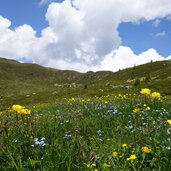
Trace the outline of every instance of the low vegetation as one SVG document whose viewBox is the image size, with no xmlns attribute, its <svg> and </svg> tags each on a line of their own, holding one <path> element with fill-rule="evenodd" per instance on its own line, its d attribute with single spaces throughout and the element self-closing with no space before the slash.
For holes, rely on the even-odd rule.
<svg viewBox="0 0 171 171">
<path fill-rule="evenodd" d="M 167 171 L 171 170 L 171 92 L 171 65 L 169 61 L 153 62 L 139 66 L 118 71 L 114 73 L 106 71 L 81 73 L 73 71 L 64 71 L 47 68 L 33 64 L 24 64 L 11 60 L 0 58 L 0 164 L 0 170 L 5 171 L 71 171 L 106 171 L 110 170 L 123 171 L 129 170 L 140 171 Z"/>
<path fill-rule="evenodd" d="M 163 95 L 171 95 L 171 63 L 168 61 L 151 62 L 143 65 L 114 72 L 105 71 L 81 73 L 73 71 L 66 71 L 58 70 L 47 68 L 34 64 L 24 64 L 11 60 L 0 58 L 0 110 L 9 108 L 13 104 L 18 103 L 22 105 L 32 105 L 40 103 L 46 103 L 54 102 L 56 99 L 75 97 L 83 96 L 90 97 L 97 95 L 101 96 L 116 93 L 114 94 L 123 93 L 133 93 L 139 89 L 145 87 L 159 91 Z"/>
<path fill-rule="evenodd" d="M 11 108 L 0 113 L 0 170 L 35 171 L 39 170 L 46 171 L 74 171 L 78 170 L 95 171 L 121 170 L 147 171 L 156 170 L 169 171 L 171 168 L 171 108 L 170 97 L 164 97 L 158 92 L 145 88 L 139 92 L 132 94 L 122 94 L 114 95 L 112 94 L 98 97 L 66 98 L 62 98 L 54 103 L 47 105 L 40 105 L 31 107 L 14 104 Z"/>
</svg>

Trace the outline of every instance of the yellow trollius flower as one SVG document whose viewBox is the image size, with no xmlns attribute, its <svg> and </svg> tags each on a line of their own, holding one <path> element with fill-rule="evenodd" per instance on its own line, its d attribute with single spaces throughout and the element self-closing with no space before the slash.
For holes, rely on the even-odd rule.
<svg viewBox="0 0 171 171">
<path fill-rule="evenodd" d="M 156 99 L 160 100 L 161 96 L 159 92 L 153 92 L 151 95 L 151 97 L 156 98 Z"/>
<path fill-rule="evenodd" d="M 128 162 L 130 160 L 135 160 L 136 159 L 136 155 L 134 154 L 132 154 L 128 159 L 127 157 Z"/>
<path fill-rule="evenodd" d="M 122 144 L 122 147 L 127 147 L 127 144 Z"/>
<path fill-rule="evenodd" d="M 151 90 L 147 88 L 143 88 L 145 89 L 141 89 L 140 93 L 144 95 L 150 95 Z"/>
<path fill-rule="evenodd" d="M 151 110 L 151 108 L 149 107 L 147 107 L 146 110 Z"/>
<path fill-rule="evenodd" d="M 115 157 L 119 154 L 117 152 L 113 152 L 112 155 L 114 157 Z"/>
<path fill-rule="evenodd" d="M 145 153 L 149 153 L 153 151 L 149 148 L 145 146 L 143 148 L 142 146 L 142 151 Z"/>
<path fill-rule="evenodd" d="M 31 114 L 31 110 L 27 109 L 23 106 L 19 105 L 13 105 L 12 108 L 12 110 L 18 113 L 18 114 L 22 114 L 26 115 L 27 114 Z"/>
<path fill-rule="evenodd" d="M 12 107 L 12 111 L 13 110 L 17 112 L 23 108 L 23 106 L 17 105 L 13 105 Z"/>
<path fill-rule="evenodd" d="M 136 108 L 132 111 L 135 113 L 140 113 L 141 111 L 141 109 L 140 108 Z"/>
<path fill-rule="evenodd" d="M 166 121 L 171 125 L 171 119 L 169 120 Z"/>
<path fill-rule="evenodd" d="M 96 167 L 96 163 L 92 163 L 92 166 L 95 167 Z"/>
</svg>

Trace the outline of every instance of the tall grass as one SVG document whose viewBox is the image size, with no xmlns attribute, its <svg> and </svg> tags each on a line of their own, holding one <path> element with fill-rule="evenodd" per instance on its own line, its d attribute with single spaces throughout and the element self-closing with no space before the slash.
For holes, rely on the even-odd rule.
<svg viewBox="0 0 171 171">
<path fill-rule="evenodd" d="M 31 109 L 32 113 L 28 115 L 19 114 L 11 110 L 1 112 L 0 117 L 0 170 L 35 171 L 39 170 L 44 171 L 66 171 L 89 170 L 114 170 L 119 171 L 124 170 L 140 170 L 149 171 L 154 170 L 169 171 L 171 168 L 171 148 L 170 139 L 171 137 L 170 124 L 166 121 L 171 119 L 171 107 L 170 98 L 163 97 L 159 100 L 150 96 L 141 95 L 137 94 L 133 95 L 129 95 L 108 96 L 89 98 L 79 98 L 63 99 L 55 104 L 38 108 Z"/>
</svg>

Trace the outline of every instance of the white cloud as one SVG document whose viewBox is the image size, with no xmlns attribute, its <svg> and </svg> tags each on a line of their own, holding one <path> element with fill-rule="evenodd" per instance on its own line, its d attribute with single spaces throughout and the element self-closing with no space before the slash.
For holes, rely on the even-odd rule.
<svg viewBox="0 0 171 171">
<path fill-rule="evenodd" d="M 40 6 L 51 3 L 53 0 L 40 0 L 39 4 Z"/>
<path fill-rule="evenodd" d="M 135 66 L 146 63 L 152 61 L 158 61 L 165 60 L 165 58 L 161 56 L 157 53 L 155 49 L 148 49 L 147 51 L 140 53 L 142 54 L 136 55 L 134 54 L 132 50 L 129 47 L 121 46 L 120 47 L 109 54 L 107 55 L 101 63 L 101 69 L 104 70 L 109 70 L 116 71 L 120 69 L 123 69 L 129 67 L 134 67 L 132 66 L 137 65 Z"/>
<path fill-rule="evenodd" d="M 157 19 L 153 22 L 153 26 L 157 28 L 157 26 L 158 28 L 161 22 L 161 20 Z"/>
<path fill-rule="evenodd" d="M 143 54 L 149 55 L 153 54 L 157 60 L 159 55 L 150 49 L 140 55 L 136 56 L 129 47 L 120 46 L 122 41 L 117 29 L 122 22 L 132 22 L 137 23 L 141 21 L 147 21 L 160 19 L 169 16 L 171 13 L 171 1 L 165 0 L 125 0 L 108 0 L 106 3 L 106 0 L 76 0 L 71 3 L 71 0 L 66 0 L 62 3 L 51 3 L 48 8 L 46 15 L 46 19 L 49 24 L 47 28 L 43 29 L 40 37 L 36 37 L 35 32 L 31 26 L 27 25 L 23 25 L 13 30 L 10 29 L 11 22 L 7 19 L 0 17 L 0 31 L 1 35 L 0 44 L 0 56 L 3 56 L 11 58 L 25 57 L 30 58 L 37 63 L 47 66 L 63 69 L 72 69 L 80 71 L 106 69 L 111 70 L 109 69 L 115 70 L 115 68 L 121 68 L 130 66 L 135 63 L 136 64 L 145 62 L 147 58 Z M 42 4 L 50 0 L 41 0 Z"/>
<path fill-rule="evenodd" d="M 11 22 L 7 19 L 6 19 L 1 16 L 0 17 L 0 36 L 1 34 L 0 43 L 0 56 L 8 57 L 11 58 L 15 59 L 19 57 L 25 56 L 25 57 L 29 56 L 29 54 L 30 48 L 35 41 L 36 41 L 36 37 L 35 36 L 36 32 L 33 30 L 31 26 L 25 24 L 16 28 L 15 29 L 14 31 L 10 29 L 9 28 L 11 24 Z"/>
<path fill-rule="evenodd" d="M 161 37 L 166 36 L 166 32 L 164 31 L 154 34 L 154 37 Z"/>
</svg>

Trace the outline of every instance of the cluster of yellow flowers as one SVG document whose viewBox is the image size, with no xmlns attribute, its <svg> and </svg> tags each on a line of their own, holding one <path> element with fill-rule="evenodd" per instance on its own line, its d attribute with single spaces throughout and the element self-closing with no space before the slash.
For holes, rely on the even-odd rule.
<svg viewBox="0 0 171 171">
<path fill-rule="evenodd" d="M 19 105 L 13 105 L 12 108 L 12 110 L 18 113 L 19 114 L 25 114 L 23 115 L 31 114 L 31 110 L 27 109 L 23 106 Z"/>
<path fill-rule="evenodd" d="M 144 95 L 148 95 L 152 97 L 152 98 L 156 98 L 156 99 L 160 100 L 161 96 L 159 92 L 155 92 L 151 93 L 151 90 L 147 88 L 143 88 L 145 89 L 141 89 L 140 93 Z"/>
</svg>

